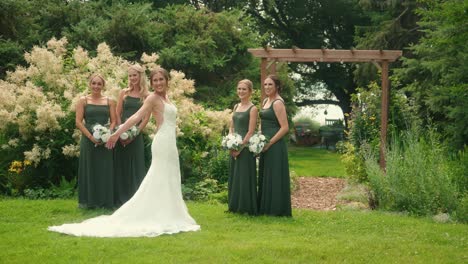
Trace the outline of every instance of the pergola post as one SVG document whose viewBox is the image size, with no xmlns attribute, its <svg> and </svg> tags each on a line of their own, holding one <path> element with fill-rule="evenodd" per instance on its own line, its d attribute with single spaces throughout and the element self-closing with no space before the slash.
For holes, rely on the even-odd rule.
<svg viewBox="0 0 468 264">
<path fill-rule="evenodd" d="M 381 66 L 382 90 L 381 101 L 381 129 L 380 134 L 381 132 L 380 139 L 380 165 L 381 169 L 385 171 L 386 165 L 386 159 L 385 155 L 386 151 L 386 145 L 388 125 L 389 102 L 390 98 L 389 97 L 390 93 L 389 80 L 389 65 L 388 61 L 382 61 Z"/>
</svg>

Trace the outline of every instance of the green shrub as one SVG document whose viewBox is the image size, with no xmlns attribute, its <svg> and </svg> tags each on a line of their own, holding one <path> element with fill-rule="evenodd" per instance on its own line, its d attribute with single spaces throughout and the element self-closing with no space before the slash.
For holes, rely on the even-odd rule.
<svg viewBox="0 0 468 264">
<path fill-rule="evenodd" d="M 405 132 L 400 141 L 395 137 L 386 154 L 386 175 L 381 170 L 372 151 L 368 151 L 365 163 L 370 185 L 373 191 L 378 207 L 382 209 L 400 211 L 405 211 L 419 215 L 431 215 L 441 213 L 454 213 L 460 201 L 460 190 L 455 182 L 458 176 L 451 166 L 453 162 L 448 154 L 445 146 L 440 143 L 436 133 L 430 132 L 421 137 L 416 131 Z"/>
<path fill-rule="evenodd" d="M 455 218 L 459 221 L 464 223 L 468 223 L 468 193 L 465 192 L 463 196 L 461 198 L 456 211 L 456 215 Z"/>
<path fill-rule="evenodd" d="M 76 178 L 71 179 L 73 180 L 68 181 L 63 177 L 58 185 L 52 185 L 52 187 L 47 189 L 42 188 L 26 189 L 24 191 L 24 197 L 31 199 L 69 199 L 75 197 L 77 193 L 76 190 L 76 182 L 77 184 Z"/>
<path fill-rule="evenodd" d="M 345 167 L 346 175 L 351 181 L 360 183 L 364 183 L 368 181 L 368 178 L 365 165 L 365 160 L 361 153 L 356 150 L 355 146 L 348 141 L 342 141 L 337 143 L 337 149 L 341 154 L 341 160 Z"/>
<path fill-rule="evenodd" d="M 205 201 L 209 199 L 211 195 L 222 192 L 222 191 L 227 189 L 227 184 L 219 184 L 217 180 L 207 178 L 202 180 L 197 181 L 197 180 L 192 178 L 182 185 L 182 192 L 185 200 L 194 200 Z"/>
</svg>

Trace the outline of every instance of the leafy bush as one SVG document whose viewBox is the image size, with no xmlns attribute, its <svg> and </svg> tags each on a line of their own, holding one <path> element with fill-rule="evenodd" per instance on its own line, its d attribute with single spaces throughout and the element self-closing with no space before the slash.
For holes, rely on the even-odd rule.
<svg viewBox="0 0 468 264">
<path fill-rule="evenodd" d="M 428 215 L 440 213 L 453 213 L 461 203 L 463 194 L 456 183 L 456 179 L 462 176 L 450 167 L 454 162 L 458 163 L 462 160 L 451 161 L 445 146 L 439 143 L 439 139 L 435 133 L 431 132 L 424 136 L 414 131 L 404 133 L 400 141 L 395 137 L 387 152 L 386 169 L 386 174 L 383 173 L 376 161 L 376 157 L 368 151 L 365 163 L 370 185 L 374 193 L 378 208 L 388 210 L 405 211 L 419 215 Z"/>
<path fill-rule="evenodd" d="M 361 153 L 356 150 L 355 146 L 348 141 L 342 141 L 338 142 L 336 146 L 338 151 L 342 154 L 341 156 L 341 160 L 345 167 L 347 177 L 353 181 L 359 183 L 364 183 L 368 181 L 368 178 L 365 165 L 365 160 Z"/>
<path fill-rule="evenodd" d="M 76 190 L 76 185 L 77 181 L 76 178 L 72 179 L 71 181 L 67 181 L 63 176 L 59 185 L 52 185 L 52 187 L 47 189 L 42 188 L 28 189 L 24 190 L 24 197 L 31 199 L 67 199 L 75 197 L 77 193 Z"/>
<path fill-rule="evenodd" d="M 185 182 L 182 186 L 182 192 L 185 200 L 207 200 L 213 195 L 227 190 L 227 184 L 219 184 L 217 180 L 207 178 L 200 181 L 197 181 L 193 179 Z"/>
</svg>

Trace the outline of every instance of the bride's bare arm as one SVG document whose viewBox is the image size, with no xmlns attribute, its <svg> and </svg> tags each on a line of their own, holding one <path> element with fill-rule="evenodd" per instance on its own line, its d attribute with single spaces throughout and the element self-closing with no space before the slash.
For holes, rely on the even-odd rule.
<svg viewBox="0 0 468 264">
<path fill-rule="evenodd" d="M 154 94 L 150 94 L 145 100 L 142 106 L 137 112 L 127 119 L 125 123 L 121 125 L 119 129 L 115 132 L 112 135 L 107 142 L 106 145 L 107 148 L 113 148 L 120 135 L 125 131 L 126 131 L 131 127 L 136 124 L 156 109 L 154 109 L 156 105 L 158 100 Z"/>
</svg>

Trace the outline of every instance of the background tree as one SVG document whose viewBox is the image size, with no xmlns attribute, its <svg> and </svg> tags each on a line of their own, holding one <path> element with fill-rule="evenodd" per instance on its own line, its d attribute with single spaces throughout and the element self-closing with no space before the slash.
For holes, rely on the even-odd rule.
<svg viewBox="0 0 468 264">
<path fill-rule="evenodd" d="M 389 0 L 385 1 L 375 0 L 367 0 L 358 2 L 371 21 L 370 25 L 360 25 L 356 26 L 356 32 L 355 36 L 356 46 L 359 49 L 376 49 L 403 50 L 403 56 L 408 57 L 412 57 L 412 52 L 408 47 L 418 42 L 422 35 L 418 23 L 420 17 L 415 10 L 426 5 L 421 1 L 407 0 Z M 354 72 L 356 81 L 360 86 L 365 87 L 371 82 L 379 79 L 377 69 L 372 63 L 364 63 L 357 67 Z M 393 68 L 401 66 L 398 60 L 397 62 L 391 64 Z"/>
<path fill-rule="evenodd" d="M 278 48 L 290 48 L 294 46 L 301 48 L 325 48 L 348 49 L 354 46 L 353 42 L 355 26 L 368 23 L 355 0 L 325 0 L 315 1 L 293 0 L 284 1 L 272 0 L 270 1 L 249 1 L 247 12 L 256 19 L 261 33 L 267 36 L 263 44 Z M 313 100 L 309 98 L 305 98 L 296 105 L 308 105 L 318 103 L 333 103 L 339 105 L 345 113 L 350 111 L 350 99 L 356 88 L 352 73 L 354 66 L 347 64 L 327 64 L 319 63 L 297 64 L 291 63 L 290 65 L 294 72 L 299 73 L 302 77 L 302 83 L 297 86 L 298 93 L 309 94 L 317 87 L 317 83 L 324 83 L 326 89 L 331 92 L 328 97 L 335 96 L 338 101 L 330 100 Z"/>
<path fill-rule="evenodd" d="M 468 48 L 466 44 L 468 39 L 468 3 L 464 1 L 424 1 L 429 7 L 416 10 L 421 17 L 419 24 L 425 35 L 419 42 L 410 48 L 415 58 L 404 58 L 403 67 L 397 71 L 399 77 L 405 90 L 412 99 L 419 110 L 419 116 L 422 120 L 426 120 L 426 124 L 431 123 L 437 127 L 438 131 L 441 131 L 455 149 L 459 149 L 468 144 L 468 75 L 468 65 L 466 61 L 468 57 Z"/>
</svg>

